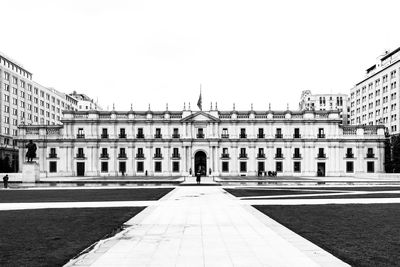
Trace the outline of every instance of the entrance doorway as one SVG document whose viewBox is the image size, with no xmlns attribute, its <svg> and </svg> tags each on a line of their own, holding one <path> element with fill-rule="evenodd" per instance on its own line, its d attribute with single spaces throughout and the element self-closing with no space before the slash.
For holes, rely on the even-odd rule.
<svg viewBox="0 0 400 267">
<path fill-rule="evenodd" d="M 201 175 L 206 176 L 207 172 L 207 157 L 204 151 L 199 151 L 195 154 L 194 175 L 200 170 L 201 171 Z"/>
<path fill-rule="evenodd" d="M 85 163 L 83 162 L 77 162 L 77 176 L 84 176 L 85 172 Z"/>
<path fill-rule="evenodd" d="M 324 162 L 321 162 L 317 163 L 317 176 L 325 176 L 325 164 Z"/>
<path fill-rule="evenodd" d="M 264 171 L 265 171 L 265 163 L 263 162 L 258 162 L 258 176 L 262 176 Z"/>
<path fill-rule="evenodd" d="M 120 172 L 122 176 L 124 176 L 126 172 L 126 162 L 119 162 L 119 172 Z"/>
</svg>

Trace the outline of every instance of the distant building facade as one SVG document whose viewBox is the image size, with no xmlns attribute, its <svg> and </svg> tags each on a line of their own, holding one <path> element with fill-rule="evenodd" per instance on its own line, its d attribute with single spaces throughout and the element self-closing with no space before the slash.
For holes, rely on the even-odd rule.
<svg viewBox="0 0 400 267">
<path fill-rule="evenodd" d="M 79 111 L 96 110 L 103 110 L 101 106 L 99 106 L 99 104 L 85 94 L 79 93 L 78 93 L 75 91 L 69 95 L 74 98 L 78 101 L 77 106 L 77 107 Z"/>
<path fill-rule="evenodd" d="M 348 95 L 344 94 L 312 94 L 310 90 L 303 90 L 301 94 L 299 105 L 299 110 L 304 110 L 329 111 L 336 110 L 340 112 L 340 116 L 343 120 L 343 124 L 348 124 L 349 114 Z"/>
<path fill-rule="evenodd" d="M 390 134 L 400 134 L 399 118 L 400 98 L 399 82 L 400 84 L 400 47 L 391 52 L 386 52 L 377 58 L 376 64 L 373 65 L 366 70 L 366 77 L 356 84 L 350 91 L 350 123 L 353 125 L 382 125 L 386 126 Z"/>
<path fill-rule="evenodd" d="M 356 126 L 342 125 L 338 111 L 318 111 L 314 110 L 294 111 L 221 111 L 212 109 L 208 111 L 193 111 L 189 110 L 177 111 L 129 111 L 125 112 L 109 111 L 65 111 L 61 125 L 49 126 L 21 125 L 19 138 L 20 152 L 20 160 L 24 158 L 26 151 L 23 140 L 33 140 L 37 145 L 41 176 L 145 176 L 192 175 L 199 170 L 205 175 L 232 176 L 257 175 L 266 171 L 275 171 L 280 175 L 317 176 L 352 175 L 369 172 L 383 172 L 385 135 L 383 126 Z"/>
<path fill-rule="evenodd" d="M 18 156 L 16 144 L 14 138 L 18 136 L 18 125 L 22 124 L 31 125 L 54 125 L 60 123 L 63 110 L 77 110 L 77 100 L 52 88 L 45 87 L 37 83 L 32 80 L 32 73 L 26 69 L 20 64 L 5 55 L 0 53 L 0 162 L 1 165 L 4 160 L 4 166 L 0 165 L 0 172 L 10 171 L 18 169 L 17 162 Z M 11 170 L 7 166 L 7 160 Z"/>
</svg>

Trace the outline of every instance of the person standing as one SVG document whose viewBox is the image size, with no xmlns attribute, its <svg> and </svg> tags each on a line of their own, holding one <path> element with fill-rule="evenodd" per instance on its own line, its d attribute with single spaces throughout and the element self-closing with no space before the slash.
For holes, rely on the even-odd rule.
<svg viewBox="0 0 400 267">
<path fill-rule="evenodd" d="M 201 168 L 199 168 L 198 172 L 196 174 L 196 180 L 197 184 L 200 184 L 201 180 Z"/>
<path fill-rule="evenodd" d="M 3 178 L 3 184 L 5 189 L 8 188 L 8 182 L 9 178 L 7 173 Z"/>
</svg>

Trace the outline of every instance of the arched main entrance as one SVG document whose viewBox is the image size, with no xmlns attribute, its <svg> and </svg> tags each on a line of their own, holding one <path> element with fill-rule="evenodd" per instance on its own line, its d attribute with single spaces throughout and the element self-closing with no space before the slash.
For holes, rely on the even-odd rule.
<svg viewBox="0 0 400 267">
<path fill-rule="evenodd" d="M 196 174 L 200 169 L 202 174 L 204 177 L 207 173 L 207 157 L 205 153 L 206 152 L 201 151 L 197 151 L 195 155 L 194 174 Z"/>
</svg>

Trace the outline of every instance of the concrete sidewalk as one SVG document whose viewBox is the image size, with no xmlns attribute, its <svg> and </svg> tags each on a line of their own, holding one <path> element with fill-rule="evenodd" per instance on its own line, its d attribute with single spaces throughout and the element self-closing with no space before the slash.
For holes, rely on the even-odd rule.
<svg viewBox="0 0 400 267">
<path fill-rule="evenodd" d="M 231 196 L 219 187 L 186 186 L 188 187 L 178 187 L 154 205 L 147 208 L 128 222 L 131 226 L 110 239 L 100 241 L 93 250 L 70 262 L 65 266 L 237 266 L 348 266 L 348 265 L 249 206 Z"/>
</svg>

